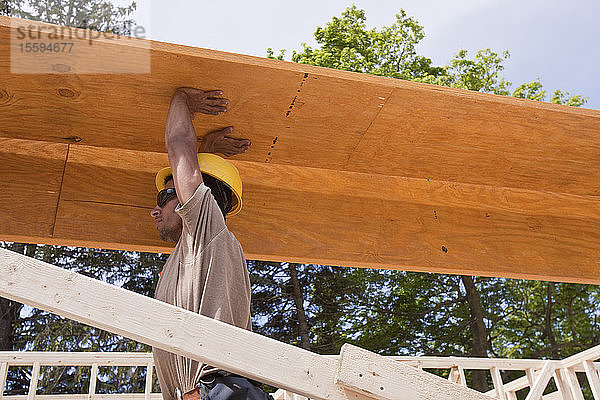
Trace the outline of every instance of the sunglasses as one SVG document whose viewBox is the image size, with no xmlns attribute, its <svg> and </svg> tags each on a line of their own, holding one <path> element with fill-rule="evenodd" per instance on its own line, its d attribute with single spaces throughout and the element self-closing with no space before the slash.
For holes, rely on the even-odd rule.
<svg viewBox="0 0 600 400">
<path fill-rule="evenodd" d="M 157 197 L 157 205 L 162 208 L 170 198 L 176 196 L 176 192 L 174 188 L 167 188 L 158 192 Z"/>
</svg>

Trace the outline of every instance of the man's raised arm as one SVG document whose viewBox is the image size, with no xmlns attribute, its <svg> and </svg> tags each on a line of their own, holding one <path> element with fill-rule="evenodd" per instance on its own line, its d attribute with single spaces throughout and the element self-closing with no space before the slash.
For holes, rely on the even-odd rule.
<svg viewBox="0 0 600 400">
<path fill-rule="evenodd" d="M 178 88 L 172 98 L 166 122 L 165 142 L 168 153 L 169 162 L 173 175 L 173 179 L 179 202 L 183 204 L 189 200 L 202 182 L 202 178 L 197 159 L 197 138 L 192 122 L 193 114 L 197 112 L 212 115 L 218 115 L 227 110 L 228 99 L 220 98 L 222 92 L 218 90 L 212 91 L 207 91 L 191 88 Z"/>
</svg>

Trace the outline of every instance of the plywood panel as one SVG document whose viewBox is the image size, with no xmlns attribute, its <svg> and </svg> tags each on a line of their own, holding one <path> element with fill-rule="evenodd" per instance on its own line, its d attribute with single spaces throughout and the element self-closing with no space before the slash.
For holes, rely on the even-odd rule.
<svg viewBox="0 0 600 400">
<path fill-rule="evenodd" d="M 349 157 L 383 106 L 392 89 L 386 86 L 315 75 L 307 73 L 301 83 L 286 115 L 286 128 L 274 137 L 274 144 L 265 159 L 267 162 L 310 166 L 331 169 L 343 169 Z M 305 151 L 305 149 L 314 149 L 315 151 Z"/>
<path fill-rule="evenodd" d="M 569 196 L 468 185 L 451 184 L 422 180 L 277 166 L 245 168 L 241 166 L 248 186 L 247 213 L 231 220 L 230 225 L 252 257 L 266 259 L 386 268 L 537 279 L 597 282 L 600 277 L 597 258 L 600 254 L 597 244 L 600 231 L 600 205 L 594 197 Z M 486 200 L 479 203 L 473 201 L 473 192 Z"/>
<path fill-rule="evenodd" d="M 531 108 L 529 103 L 493 103 L 493 96 L 487 101 L 466 95 L 458 101 L 442 91 L 425 96 L 411 90 L 396 88 L 346 165 L 346 169 L 368 173 L 374 171 L 388 175 L 415 177 L 449 181 L 588 195 L 600 195 L 600 152 L 600 143 L 596 139 L 600 133 L 600 112 L 593 118 L 565 110 Z"/>
<path fill-rule="evenodd" d="M 55 144 L 3 138 L 0 137 L 0 202 L 3 206 L 3 210 L 0 214 L 0 226 L 3 232 L 9 232 L 15 234 L 46 237 L 51 236 L 66 156 L 68 146 L 64 144 Z"/>
<path fill-rule="evenodd" d="M 156 190 L 154 182 L 155 175 L 158 170 L 168 165 L 167 154 L 118 149 L 106 149 L 88 146 L 72 146 L 65 172 L 62 195 L 63 200 L 104 203 L 117 205 L 141 207 L 152 209 L 156 203 Z"/>
<path fill-rule="evenodd" d="M 248 258 L 355 266 L 558 280 L 600 282 L 599 255 L 600 203 L 596 197 L 550 193 L 476 185 L 260 163 L 235 161 L 244 179 L 245 205 L 241 214 L 228 219 L 228 224 L 242 244 Z M 167 252 L 172 245 L 159 241 L 150 213 L 154 203 L 153 171 L 165 163 L 163 154 L 73 145 L 69 157 L 53 240 L 90 246 Z"/>
</svg>

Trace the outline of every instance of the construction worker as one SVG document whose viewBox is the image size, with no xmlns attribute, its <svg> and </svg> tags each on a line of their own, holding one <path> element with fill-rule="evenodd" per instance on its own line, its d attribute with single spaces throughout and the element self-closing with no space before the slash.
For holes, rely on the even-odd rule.
<svg viewBox="0 0 600 400">
<path fill-rule="evenodd" d="M 242 248 L 225 223 L 225 217 L 239 212 L 242 206 L 242 186 L 238 170 L 228 161 L 213 153 L 231 156 L 245 152 L 250 146 L 249 140 L 230 137 L 232 127 L 207 134 L 201 139 L 199 147 L 192 121 L 194 113 L 217 115 L 227 111 L 228 100 L 221 97 L 222 91 L 207 91 L 190 88 L 180 88 L 173 94 L 166 122 L 165 140 L 170 167 L 163 168 L 156 176 L 157 204 L 151 213 L 161 238 L 176 244 L 160 275 L 155 295 L 157 299 L 245 329 L 251 329 L 250 314 L 250 281 Z M 153 353 L 160 386 L 165 400 L 210 400 L 273 399 L 255 384 L 244 378 L 186 358 L 154 348 Z"/>
</svg>

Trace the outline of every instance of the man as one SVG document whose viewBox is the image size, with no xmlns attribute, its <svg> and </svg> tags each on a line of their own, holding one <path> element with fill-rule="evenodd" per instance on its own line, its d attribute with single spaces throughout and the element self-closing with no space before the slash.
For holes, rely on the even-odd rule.
<svg viewBox="0 0 600 400">
<path fill-rule="evenodd" d="M 177 243 L 161 273 L 155 295 L 157 299 L 245 329 L 251 329 L 250 316 L 250 282 L 243 252 L 239 243 L 225 225 L 225 215 L 237 213 L 241 208 L 241 182 L 237 169 L 229 162 L 213 153 L 219 153 L 230 156 L 245 152 L 250 145 L 250 140 L 226 137 L 234 128 L 227 128 L 204 135 L 197 150 L 198 141 L 192 122 L 194 112 L 217 115 L 226 111 L 228 100 L 220 97 L 221 91 L 206 91 L 190 88 L 179 88 L 173 95 L 166 121 L 165 140 L 170 167 L 164 168 L 156 175 L 156 185 L 158 190 L 157 205 L 151 212 L 162 240 Z M 206 400 L 269 399 L 268 395 L 246 379 L 156 348 L 153 352 L 158 377 L 164 399 Z"/>
</svg>

